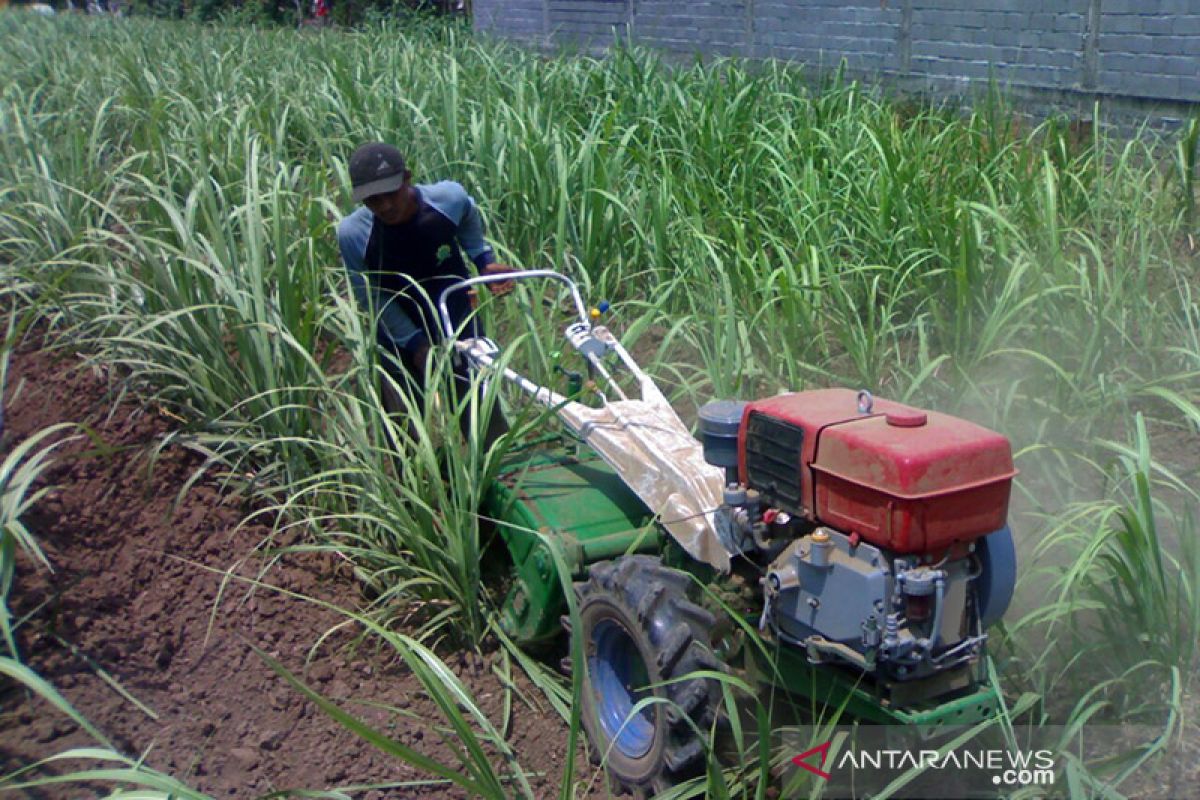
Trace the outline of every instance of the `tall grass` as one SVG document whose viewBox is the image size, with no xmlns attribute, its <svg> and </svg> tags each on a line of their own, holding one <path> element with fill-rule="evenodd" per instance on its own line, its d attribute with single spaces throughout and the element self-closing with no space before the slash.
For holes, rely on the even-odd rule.
<svg viewBox="0 0 1200 800">
<path fill-rule="evenodd" d="M 1177 669 L 1185 692 L 1200 666 L 1200 544 L 1197 540 L 1195 512 L 1199 498 L 1193 486 L 1180 480 L 1172 470 L 1152 459 L 1150 440 L 1143 417 L 1138 414 L 1131 444 L 1107 444 L 1117 457 L 1111 498 L 1079 502 L 1052 518 L 1053 525 L 1031 555 L 1033 564 L 1053 565 L 1029 570 L 1026 582 L 1036 586 L 1044 576 L 1051 595 L 1042 607 L 1021 624 L 1046 623 L 1051 640 L 1061 633 L 1070 644 L 1064 649 L 1108 678 L 1147 664 L 1165 674 Z M 1147 698 L 1125 688 L 1127 701 L 1138 704 Z M 1052 647 L 1045 656 L 1061 659 L 1063 654 Z M 1061 567 L 1063 550 L 1069 559 L 1069 569 Z M 1090 659 L 1093 653 L 1104 657 Z"/>
<path fill-rule="evenodd" d="M 328 304 L 341 285 L 327 219 L 345 207 L 343 159 L 353 143 L 375 136 L 395 140 L 410 152 L 419 177 L 456 176 L 477 194 L 505 257 L 517 263 L 565 265 L 622 308 L 670 319 L 702 371 L 682 392 L 767 391 L 819 382 L 864 385 L 996 417 L 1058 415 L 1081 437 L 1114 414 L 1124 415 L 1147 386 L 1188 386 L 1195 367 L 1170 350 L 1182 305 L 1159 299 L 1154 290 L 1173 276 L 1172 238 L 1183 216 L 1147 143 L 1075 137 L 1070 128 L 1052 122 L 1020 135 L 1001 99 L 967 117 L 935 108 L 896 107 L 839 78 L 816 93 L 799 70 L 772 64 L 752 70 L 738 62 L 669 69 L 647 54 L 622 50 L 603 62 L 582 58 L 547 61 L 450 32 L 396 38 L 391 30 L 307 36 L 301 54 L 291 52 L 294 33 L 154 26 L 88 26 L 61 20 L 54 29 L 10 17 L 28 42 L 56 35 L 105 40 L 114 57 L 80 46 L 70 60 L 48 60 L 14 42 L 4 141 L 11 188 L 5 248 L 19 269 L 36 266 L 74 320 L 107 333 L 115 357 L 152 375 L 162 392 L 204 418 L 273 435 L 284 461 L 304 460 L 285 434 L 320 427 L 309 388 L 329 386 L 326 343 L 346 340 L 348 308 Z M 1020 404 L 1031 413 L 988 412 L 999 400 Z M 352 373 L 337 386 L 357 391 Z"/>
<path fill-rule="evenodd" d="M 1018 487 L 1019 530 L 1055 534 L 1072 605 L 1036 613 L 1010 632 L 1037 638 L 1081 610 L 1133 603 L 1145 612 L 1130 629 L 1090 629 L 1077 655 L 1099 642 L 1151 635 L 1157 663 L 1191 657 L 1168 617 L 1185 626 L 1198 607 L 1194 590 L 1161 595 L 1154 582 L 1191 558 L 1178 539 L 1159 536 L 1140 494 L 1118 507 L 1089 467 L 1136 433 L 1137 413 L 1194 435 L 1200 389 L 1200 316 L 1192 296 L 1196 125 L 1177 142 L 1114 139 L 1099 126 L 1083 137 L 1061 119 L 1030 126 L 995 95 L 970 114 L 926 104 L 895 104 L 836 74 L 817 86 L 800 70 L 780 63 L 671 66 L 640 50 L 618 49 L 606 58 L 545 58 L 438 26 L 296 33 L 128 20 L 39 19 L 0 13 L 1 65 L 9 79 L 0 95 L 0 271 L 38 305 L 39 316 L 126 373 L 190 423 L 180 436 L 210 454 L 210 469 L 252 487 L 277 525 L 303 525 L 313 545 L 352 558 L 380 595 L 381 614 L 415 606 L 426 634 L 480 641 L 490 630 L 487 593 L 480 583 L 477 502 L 500 458 L 448 435 L 465 409 L 426 408 L 409 429 L 384 415 L 375 396 L 380 373 L 370 327 L 349 299 L 333 239 L 333 223 L 349 206 L 345 158 L 356 143 L 381 137 L 403 146 L 419 181 L 450 177 L 465 183 L 483 208 L 502 261 L 568 270 L 595 300 L 612 302 L 609 324 L 632 340 L 683 410 L 712 398 L 843 383 L 970 417 L 1012 436 L 1023 475 Z M 505 341 L 522 338 L 531 369 L 553 376 L 554 348 L 536 300 L 489 305 L 489 325 Z M 1061 664 L 1039 663 L 1047 692 L 1080 662 L 1069 657 Z"/>
</svg>

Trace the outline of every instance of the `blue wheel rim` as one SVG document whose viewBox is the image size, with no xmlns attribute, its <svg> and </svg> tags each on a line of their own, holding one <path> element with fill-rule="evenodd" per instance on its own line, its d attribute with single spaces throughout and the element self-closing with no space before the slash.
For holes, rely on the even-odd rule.
<svg viewBox="0 0 1200 800">
<path fill-rule="evenodd" d="M 978 549 L 981 565 L 981 573 L 978 579 L 978 589 L 982 627 L 986 629 L 1002 619 L 1013 597 L 1017 576 L 1017 559 L 1013 536 L 1008 525 L 978 540 Z"/>
<path fill-rule="evenodd" d="M 622 626 L 611 620 L 602 620 L 592 630 L 593 655 L 588 658 L 595 708 L 599 723 L 606 737 L 623 756 L 630 758 L 640 758 L 651 750 L 655 736 L 654 711 L 652 706 L 645 707 L 631 718 L 634 704 L 650 694 L 645 688 L 649 682 L 644 660 L 631 637 Z"/>
</svg>

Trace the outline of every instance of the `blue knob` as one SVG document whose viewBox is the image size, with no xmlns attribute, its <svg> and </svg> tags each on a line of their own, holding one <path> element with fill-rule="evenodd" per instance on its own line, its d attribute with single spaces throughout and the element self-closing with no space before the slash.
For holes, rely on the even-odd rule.
<svg viewBox="0 0 1200 800">
<path fill-rule="evenodd" d="M 598 305 L 598 310 L 602 313 L 606 313 L 610 310 L 610 305 L 608 301 L 601 301 Z"/>
</svg>

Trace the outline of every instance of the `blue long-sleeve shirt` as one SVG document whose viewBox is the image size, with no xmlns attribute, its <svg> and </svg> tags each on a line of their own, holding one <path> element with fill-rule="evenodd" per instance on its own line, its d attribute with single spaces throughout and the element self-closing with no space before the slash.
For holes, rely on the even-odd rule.
<svg viewBox="0 0 1200 800">
<path fill-rule="evenodd" d="M 337 232 L 340 252 L 359 306 L 377 314 L 377 334 L 383 347 L 412 354 L 431 341 L 441 339 L 441 328 L 435 305 L 444 287 L 469 276 L 459 248 L 465 251 L 480 271 L 496 260 L 484 237 L 484 225 L 475 202 L 461 185 L 450 180 L 428 185 L 415 185 L 419 206 L 412 219 L 400 225 L 384 225 L 364 206 L 340 220 Z M 463 292 L 453 294 L 447 304 L 456 327 L 469 315 L 469 300 Z"/>
</svg>

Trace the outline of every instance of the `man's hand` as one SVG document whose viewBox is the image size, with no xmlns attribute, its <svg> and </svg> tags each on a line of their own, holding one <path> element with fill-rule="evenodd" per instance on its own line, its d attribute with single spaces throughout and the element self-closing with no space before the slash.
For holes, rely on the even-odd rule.
<svg viewBox="0 0 1200 800">
<path fill-rule="evenodd" d="M 482 274 L 487 276 L 494 275 L 499 275 L 518 271 L 517 269 L 510 266 L 498 263 L 492 263 L 483 268 Z M 491 283 L 486 284 L 493 295 L 500 296 L 504 295 L 510 292 L 514 285 L 513 280 Z"/>
</svg>

